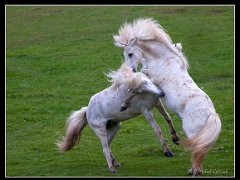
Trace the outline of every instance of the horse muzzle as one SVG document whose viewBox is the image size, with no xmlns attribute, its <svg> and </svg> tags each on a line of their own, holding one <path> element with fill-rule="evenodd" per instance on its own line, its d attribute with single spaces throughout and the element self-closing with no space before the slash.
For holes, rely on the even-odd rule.
<svg viewBox="0 0 240 180">
<path fill-rule="evenodd" d="M 120 108 L 120 112 L 122 112 L 126 110 L 127 110 L 128 107 L 127 106 L 123 106 Z"/>
<path fill-rule="evenodd" d="M 165 94 L 162 90 L 162 92 L 158 94 L 158 98 L 159 96 L 160 98 L 165 96 Z"/>
</svg>

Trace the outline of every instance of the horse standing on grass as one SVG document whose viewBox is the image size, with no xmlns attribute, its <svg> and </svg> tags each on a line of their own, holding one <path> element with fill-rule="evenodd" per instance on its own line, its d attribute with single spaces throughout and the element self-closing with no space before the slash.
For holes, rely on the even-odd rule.
<svg viewBox="0 0 240 180">
<path fill-rule="evenodd" d="M 172 156 L 172 153 L 169 148 L 164 139 L 160 128 L 153 117 L 152 109 L 156 104 L 158 102 L 159 98 L 164 96 L 164 92 L 151 82 L 151 81 L 144 73 L 138 72 L 133 72 L 129 66 L 123 64 L 118 71 L 112 71 L 106 75 L 111 79 L 112 85 L 109 87 L 91 97 L 88 107 L 84 107 L 79 110 L 72 113 L 67 122 L 66 135 L 62 142 L 57 143 L 61 151 L 66 151 L 72 148 L 78 141 L 82 131 L 87 123 L 100 139 L 103 149 L 104 154 L 111 172 L 115 172 L 115 167 L 119 166 L 119 163 L 115 161 L 110 149 L 110 144 L 120 127 L 120 121 L 126 120 L 141 114 L 143 114 L 153 128 L 160 141 L 166 156 Z M 120 108 L 124 99 L 127 99 L 132 96 L 132 105 L 126 110 L 120 113 Z"/>
<path fill-rule="evenodd" d="M 178 50 L 172 44 L 172 40 L 159 23 L 151 18 L 142 18 L 134 21 L 133 23 L 125 24 L 119 29 L 119 34 L 113 36 L 116 46 L 123 47 L 124 51 L 125 63 L 136 71 L 138 64 L 142 63 L 146 69 L 144 70 L 148 75 L 150 79 L 164 91 L 165 95 L 162 99 L 163 101 L 169 109 L 175 112 L 181 117 L 183 129 L 188 139 L 180 142 L 189 146 L 192 152 L 192 167 L 189 172 L 195 176 L 200 174 L 202 170 L 202 164 L 204 156 L 217 139 L 221 130 L 221 122 L 212 102 L 208 95 L 198 87 L 188 73 L 188 63 L 182 52 Z"/>
</svg>

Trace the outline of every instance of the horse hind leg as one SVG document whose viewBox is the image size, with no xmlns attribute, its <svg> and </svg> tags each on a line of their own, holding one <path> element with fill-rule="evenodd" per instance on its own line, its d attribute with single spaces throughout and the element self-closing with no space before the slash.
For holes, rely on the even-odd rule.
<svg viewBox="0 0 240 180">
<path fill-rule="evenodd" d="M 108 164 L 109 170 L 113 173 L 117 172 L 116 171 L 113 165 L 113 158 L 108 142 L 108 140 L 106 127 L 104 124 L 103 126 L 99 126 L 95 127 L 92 126 L 92 128 L 100 140 L 103 148 L 103 152 L 106 160 Z"/>
<path fill-rule="evenodd" d="M 120 123 L 118 122 L 113 122 L 110 120 L 109 120 L 106 125 L 107 133 L 108 145 L 110 148 L 110 145 L 113 139 L 117 133 L 120 128 Z M 112 165 L 115 167 L 121 166 L 119 165 L 121 164 L 117 162 L 114 157 L 112 153 L 111 154 L 112 160 Z"/>
<path fill-rule="evenodd" d="M 202 165 L 204 157 L 208 151 L 210 147 L 211 146 L 197 146 L 199 145 L 194 143 L 190 140 L 191 141 L 185 140 L 187 141 L 182 141 L 184 145 L 185 144 L 188 145 L 190 148 L 192 152 L 192 168 L 189 170 L 189 174 L 194 176 L 198 176 L 198 175 L 202 174 Z"/>
<path fill-rule="evenodd" d="M 199 153 L 192 153 L 192 167 L 189 171 L 189 174 L 195 176 L 201 175 L 202 173 L 202 164 L 205 153 L 197 152 Z"/>
<path fill-rule="evenodd" d="M 209 146 L 205 147 L 204 147 L 198 150 L 199 151 L 194 151 L 193 149 L 192 154 L 192 167 L 189 172 L 189 174 L 192 174 L 193 176 L 197 176 L 202 174 L 202 165 L 204 157 L 208 151 L 209 150 Z"/>
<path fill-rule="evenodd" d="M 179 137 L 177 134 L 172 122 L 172 120 L 170 116 L 165 109 L 163 105 L 163 104 L 160 99 L 159 99 L 157 103 L 156 102 L 156 107 L 164 118 L 167 123 L 170 130 L 170 132 L 172 136 L 172 140 L 175 144 L 179 145 L 180 138 Z"/>
<path fill-rule="evenodd" d="M 146 110 L 145 110 L 143 114 L 144 114 L 145 118 L 149 121 L 150 124 L 153 128 L 156 134 L 159 138 L 161 144 L 163 148 L 165 156 L 170 157 L 174 156 L 173 155 L 173 154 L 167 144 L 166 141 L 163 136 L 161 130 L 159 126 L 156 122 L 153 116 L 152 111 Z"/>
</svg>

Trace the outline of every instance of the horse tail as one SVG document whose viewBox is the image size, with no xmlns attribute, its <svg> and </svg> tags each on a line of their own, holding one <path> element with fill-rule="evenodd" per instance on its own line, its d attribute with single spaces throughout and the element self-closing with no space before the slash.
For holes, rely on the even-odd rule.
<svg viewBox="0 0 240 180">
<path fill-rule="evenodd" d="M 189 139 L 180 141 L 180 143 L 185 145 L 189 147 L 192 151 L 193 153 L 198 154 L 200 153 L 203 154 L 207 153 L 211 146 L 214 144 L 218 137 L 220 133 L 221 129 L 221 122 L 217 113 L 212 113 L 209 117 L 205 125 L 204 126 L 197 134 L 190 138 Z"/>
<path fill-rule="evenodd" d="M 57 144 L 58 148 L 62 151 L 66 151 L 71 149 L 74 145 L 78 143 L 83 129 L 86 126 L 87 122 L 86 113 L 87 107 L 82 107 L 80 110 L 72 112 L 66 123 L 67 127 L 66 130 L 66 134 L 62 141 L 61 141 L 58 143 Z"/>
</svg>

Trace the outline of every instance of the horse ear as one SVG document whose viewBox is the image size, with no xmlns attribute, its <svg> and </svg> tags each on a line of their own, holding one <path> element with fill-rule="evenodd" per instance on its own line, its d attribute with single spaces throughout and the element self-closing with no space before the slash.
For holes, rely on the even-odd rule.
<svg viewBox="0 0 240 180">
<path fill-rule="evenodd" d="M 176 43 L 176 46 L 179 51 L 182 51 L 182 44 L 180 43 Z"/>
<path fill-rule="evenodd" d="M 114 45 L 120 47 L 124 47 L 125 45 L 121 40 L 120 36 L 117 35 L 113 35 L 114 43 Z"/>
</svg>

